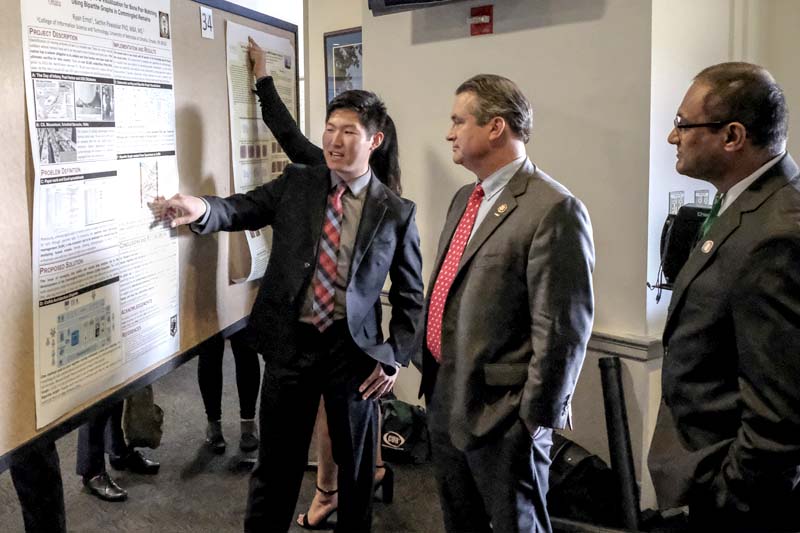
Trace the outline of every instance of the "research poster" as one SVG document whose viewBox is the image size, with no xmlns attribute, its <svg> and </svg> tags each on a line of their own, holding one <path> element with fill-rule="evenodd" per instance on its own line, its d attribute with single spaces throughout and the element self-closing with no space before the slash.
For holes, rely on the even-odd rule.
<svg viewBox="0 0 800 533">
<path fill-rule="evenodd" d="M 177 235 L 163 223 L 156 223 L 147 203 L 159 194 L 168 197 L 178 191 L 170 13 L 170 0 L 21 0 L 26 99 L 35 174 L 32 249 L 35 377 L 37 429 L 180 350 Z"/>
<path fill-rule="evenodd" d="M 296 121 L 296 115 L 295 52 L 290 40 L 282 38 L 226 20 L 226 41 L 232 164 L 235 193 L 245 193 L 279 176 L 289 163 L 289 159 L 262 120 L 260 107 L 253 89 L 255 80 L 249 65 L 247 51 L 249 36 L 266 52 L 267 70 L 273 78 L 279 95 Z M 232 280 L 238 282 L 250 281 L 262 277 L 268 264 L 271 241 L 271 228 L 245 232 L 250 253 L 250 267 L 247 277 Z"/>
</svg>

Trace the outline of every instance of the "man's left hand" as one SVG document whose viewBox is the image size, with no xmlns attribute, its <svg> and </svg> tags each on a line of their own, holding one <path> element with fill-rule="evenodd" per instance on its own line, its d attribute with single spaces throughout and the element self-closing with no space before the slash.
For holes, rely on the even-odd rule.
<svg viewBox="0 0 800 533">
<path fill-rule="evenodd" d="M 386 374 L 381 364 L 377 363 L 376 367 L 359 388 L 359 392 L 362 393 L 363 400 L 372 399 L 376 399 L 381 397 L 388 393 L 393 387 L 398 375 L 397 371 L 391 375 Z"/>
</svg>

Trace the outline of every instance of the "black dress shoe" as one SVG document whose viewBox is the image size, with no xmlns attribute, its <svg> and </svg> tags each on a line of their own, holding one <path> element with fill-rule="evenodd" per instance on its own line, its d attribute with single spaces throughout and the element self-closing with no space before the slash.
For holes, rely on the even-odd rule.
<svg viewBox="0 0 800 533">
<path fill-rule="evenodd" d="M 123 489 L 104 471 L 99 475 L 89 478 L 83 478 L 83 482 L 84 486 L 88 492 L 102 500 L 110 502 L 118 502 L 127 500 L 127 492 Z"/>
<path fill-rule="evenodd" d="M 218 420 L 214 422 L 209 422 L 207 427 L 205 443 L 212 452 L 219 455 L 224 453 L 226 449 L 226 442 L 222 434 L 221 424 Z"/>
<path fill-rule="evenodd" d="M 137 474 L 150 475 L 154 475 L 158 473 L 160 468 L 160 463 L 156 461 L 147 458 L 139 450 L 133 450 L 124 456 L 119 456 L 109 455 L 109 461 L 112 467 L 116 470 L 127 470 Z"/>
<path fill-rule="evenodd" d="M 240 422 L 241 432 L 241 436 L 239 446 L 241 451 L 246 452 L 251 452 L 257 450 L 259 446 L 259 440 L 256 425 L 254 420 L 244 420 Z"/>
</svg>

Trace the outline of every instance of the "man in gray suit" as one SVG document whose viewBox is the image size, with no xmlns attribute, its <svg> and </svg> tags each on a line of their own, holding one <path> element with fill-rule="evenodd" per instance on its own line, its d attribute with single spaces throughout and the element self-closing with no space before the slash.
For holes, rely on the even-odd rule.
<svg viewBox="0 0 800 533">
<path fill-rule="evenodd" d="M 797 166 L 785 149 L 788 113 L 782 90 L 765 68 L 745 63 L 726 63 L 709 67 L 698 74 L 682 101 L 668 141 L 677 147 L 677 172 L 708 181 L 719 190 L 714 207 L 688 260 L 676 280 L 663 338 L 664 354 L 662 377 L 663 399 L 650 451 L 649 464 L 661 507 L 688 506 L 692 528 L 699 531 L 800 531 L 800 267 L 800 179 Z"/>
<path fill-rule="evenodd" d="M 532 122 L 532 107 L 513 81 L 495 75 L 477 75 L 457 88 L 448 140 L 452 143 L 453 160 L 476 174 L 477 182 L 462 187 L 452 200 L 440 239 L 426 306 L 426 331 L 421 392 L 427 397 L 434 458 L 446 530 L 459 533 L 499 531 L 509 533 L 551 530 L 546 504 L 552 430 L 569 424 L 571 399 L 585 353 L 593 318 L 592 272 L 594 260 L 591 226 L 585 207 L 568 190 L 537 168 L 525 155 Z"/>
</svg>

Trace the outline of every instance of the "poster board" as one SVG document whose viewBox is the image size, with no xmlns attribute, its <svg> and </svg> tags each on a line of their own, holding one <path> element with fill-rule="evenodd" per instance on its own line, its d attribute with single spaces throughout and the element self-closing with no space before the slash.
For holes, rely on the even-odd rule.
<svg viewBox="0 0 800 533">
<path fill-rule="evenodd" d="M 231 234 L 197 237 L 184 228 L 179 230 L 180 349 L 170 358 L 144 370 L 124 383 L 95 397 L 37 432 L 35 420 L 31 268 L 31 249 L 33 194 L 33 176 L 32 151 L 27 124 L 19 2 L 11 1 L 7 15 L 0 23 L 0 69 L 4 74 L 1 81 L 0 144 L 3 148 L 5 194 L 0 206 L 3 227 L 0 238 L 4 255 L 0 278 L 5 309 L 0 315 L 0 334 L 5 341 L 5 349 L 0 357 L 0 408 L 4 414 L 0 430 L 0 469 L 6 463 L 9 452 L 44 433 L 53 438 L 59 437 L 87 420 L 93 412 L 122 398 L 130 391 L 157 378 L 191 357 L 199 344 L 223 330 L 241 327 L 257 291 L 258 281 L 232 285 L 229 270 L 245 259 L 239 235 Z M 225 20 L 231 21 L 290 40 L 297 55 L 297 30 L 295 26 L 222 1 L 171 0 L 171 32 L 173 55 L 177 159 L 181 193 L 228 195 L 232 191 L 230 141 L 226 71 Z M 201 38 L 200 4 L 211 7 L 216 31 L 214 40 Z"/>
</svg>

